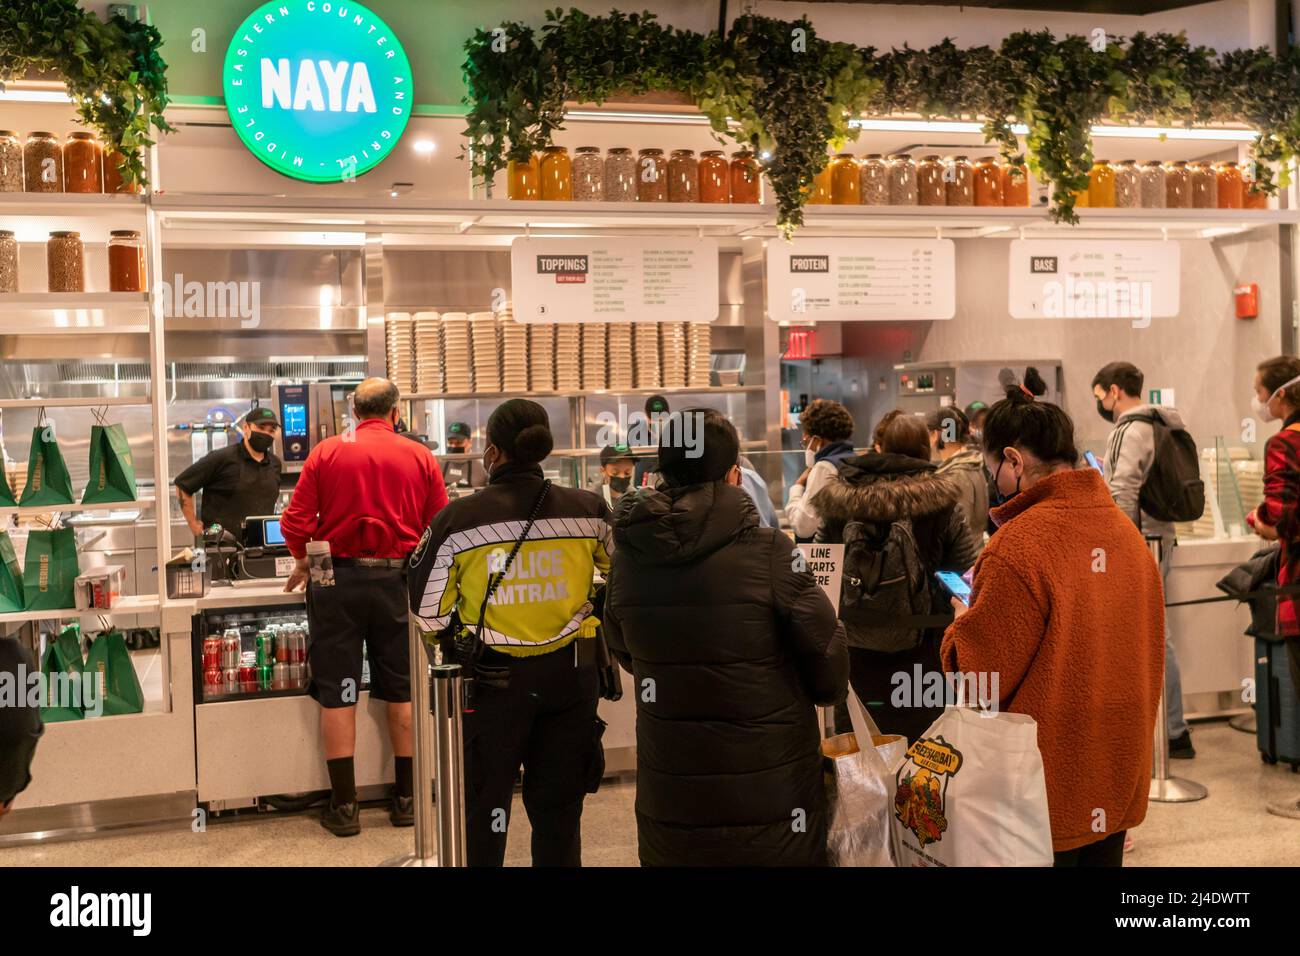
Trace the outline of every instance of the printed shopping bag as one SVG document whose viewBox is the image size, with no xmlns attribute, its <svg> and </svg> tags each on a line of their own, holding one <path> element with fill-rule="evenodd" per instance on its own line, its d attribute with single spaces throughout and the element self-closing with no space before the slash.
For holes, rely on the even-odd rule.
<svg viewBox="0 0 1300 956">
<path fill-rule="evenodd" d="M 12 487 L 7 473 L 4 467 L 3 456 L 0 456 L 0 508 L 7 507 L 15 507 L 18 503 Z"/>
<path fill-rule="evenodd" d="M 95 682 L 97 699 L 102 702 L 102 715 L 107 716 L 139 713 L 143 711 L 144 700 L 142 688 L 120 630 L 113 628 L 103 633 L 92 642 L 88 653 L 85 667 Z"/>
<path fill-rule="evenodd" d="M 1054 861 L 1043 764 L 1038 747 L 1036 722 L 1027 715 L 983 712 L 964 707 L 949 706 L 907 753 L 896 773 L 892 823 L 895 856 L 899 866 L 1052 866 Z"/>
<path fill-rule="evenodd" d="M 904 758 L 907 747 L 906 739 L 899 735 L 882 735 L 850 688 L 847 703 L 854 729 L 853 733 L 834 736 L 821 741 L 831 816 L 828 832 L 828 858 L 831 865 L 843 867 L 894 866 L 890 824 L 893 790 L 893 771 Z M 872 747 L 860 748 L 858 741 L 871 740 Z"/>
<path fill-rule="evenodd" d="M 16 612 L 24 610 L 25 600 L 22 571 L 12 541 L 7 532 L 0 531 L 0 613 Z"/>
<path fill-rule="evenodd" d="M 40 423 L 43 419 L 43 411 L 33 431 L 26 483 L 18 504 L 25 506 L 71 504 L 74 500 L 70 476 L 55 437 L 52 426 Z"/>
<path fill-rule="evenodd" d="M 104 503 L 130 501 L 136 500 L 136 487 L 135 472 L 129 444 L 123 425 L 119 424 L 108 424 L 102 422 L 91 427 L 89 466 L 89 479 L 81 499 L 82 503 Z"/>
<path fill-rule="evenodd" d="M 46 722 L 56 722 L 83 718 L 82 682 L 83 664 L 81 652 L 79 627 L 69 626 L 61 631 L 57 637 L 47 638 L 46 650 L 42 660 L 42 671 L 46 688 L 46 706 L 41 707 L 41 718 Z"/>
<path fill-rule="evenodd" d="M 79 573 L 74 530 L 69 527 L 51 530 L 34 530 L 29 532 L 24 563 L 25 609 L 30 610 L 50 610 L 75 607 L 75 580 Z"/>
</svg>

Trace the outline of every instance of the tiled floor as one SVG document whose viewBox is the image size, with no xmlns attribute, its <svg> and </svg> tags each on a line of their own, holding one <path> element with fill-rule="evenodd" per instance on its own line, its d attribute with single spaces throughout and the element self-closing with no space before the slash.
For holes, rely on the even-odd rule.
<svg viewBox="0 0 1300 956">
<path fill-rule="evenodd" d="M 1300 821 L 1267 814 L 1266 802 L 1300 797 L 1300 775 L 1281 767 L 1267 767 L 1259 760 L 1253 737 L 1215 722 L 1193 728 L 1197 759 L 1174 762 L 1175 772 L 1207 785 L 1210 797 L 1192 804 L 1151 806 L 1146 823 L 1134 832 L 1136 847 L 1125 859 L 1130 866 L 1222 865 L 1227 866 L 1300 865 Z M 313 815 L 267 816 L 212 823 L 205 832 L 167 831 L 0 850 L 0 866 L 47 865 L 317 865 L 370 866 L 411 851 L 412 830 L 393 830 L 381 809 L 363 811 L 363 835 L 339 840 L 320 828 Z M 588 801 L 584 819 L 584 862 L 591 866 L 637 865 L 634 813 L 635 786 L 628 782 L 607 785 Z M 526 816 L 516 797 L 507 857 L 509 866 L 529 863 Z"/>
</svg>

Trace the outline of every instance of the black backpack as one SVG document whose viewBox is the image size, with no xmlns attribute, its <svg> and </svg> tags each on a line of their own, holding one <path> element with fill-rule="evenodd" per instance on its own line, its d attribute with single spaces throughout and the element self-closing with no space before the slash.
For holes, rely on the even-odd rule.
<svg viewBox="0 0 1300 956">
<path fill-rule="evenodd" d="M 850 521 L 842 530 L 845 547 L 840 612 L 849 645 L 881 652 L 898 652 L 914 648 L 920 643 L 925 626 L 931 626 L 931 599 L 926 571 L 909 519 L 901 519 L 886 526 Z"/>
<path fill-rule="evenodd" d="M 1186 522 L 1198 520 L 1205 510 L 1205 489 L 1200 474 L 1199 454 L 1195 441 L 1184 428 L 1170 428 L 1156 410 L 1132 418 L 1151 424 L 1154 438 L 1154 454 L 1152 464 L 1144 479 L 1139 492 L 1139 504 L 1141 511 L 1162 522 Z"/>
</svg>

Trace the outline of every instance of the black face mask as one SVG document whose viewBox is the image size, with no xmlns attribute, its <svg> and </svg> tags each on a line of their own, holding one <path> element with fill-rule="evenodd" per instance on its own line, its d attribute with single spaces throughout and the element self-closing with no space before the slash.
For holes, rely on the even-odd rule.
<svg viewBox="0 0 1300 956">
<path fill-rule="evenodd" d="M 252 449 L 260 454 L 264 454 L 270 451 L 274 444 L 274 436 L 260 431 L 251 431 L 248 438 L 249 445 Z"/>
<path fill-rule="evenodd" d="M 1113 409 L 1106 409 L 1103 404 L 1103 399 L 1099 398 L 1096 401 L 1097 412 L 1103 419 L 1109 423 L 1113 423 L 1115 419 L 1115 414 Z"/>
<path fill-rule="evenodd" d="M 611 490 L 616 493 L 621 494 L 626 492 L 630 486 L 631 482 L 631 476 L 609 476 L 608 483 Z"/>
<path fill-rule="evenodd" d="M 1005 495 L 1001 492 L 998 482 L 1001 469 L 1006 462 L 1003 460 L 999 465 L 997 471 L 993 474 L 992 493 L 993 500 L 992 504 L 996 506 L 1004 504 L 1009 501 L 1020 493 L 1021 478 L 1017 478 L 1015 491 L 1011 494 Z"/>
</svg>

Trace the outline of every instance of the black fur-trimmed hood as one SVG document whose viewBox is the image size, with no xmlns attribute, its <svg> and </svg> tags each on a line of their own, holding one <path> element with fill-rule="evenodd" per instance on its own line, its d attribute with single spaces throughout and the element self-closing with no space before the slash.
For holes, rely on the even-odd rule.
<svg viewBox="0 0 1300 956">
<path fill-rule="evenodd" d="M 948 475 L 936 474 L 934 464 L 898 455 L 870 453 L 841 463 L 838 473 L 813 497 L 811 504 L 825 522 L 844 523 L 853 520 L 878 522 L 921 518 L 941 513 L 955 506 L 961 495 L 961 485 Z"/>
</svg>

